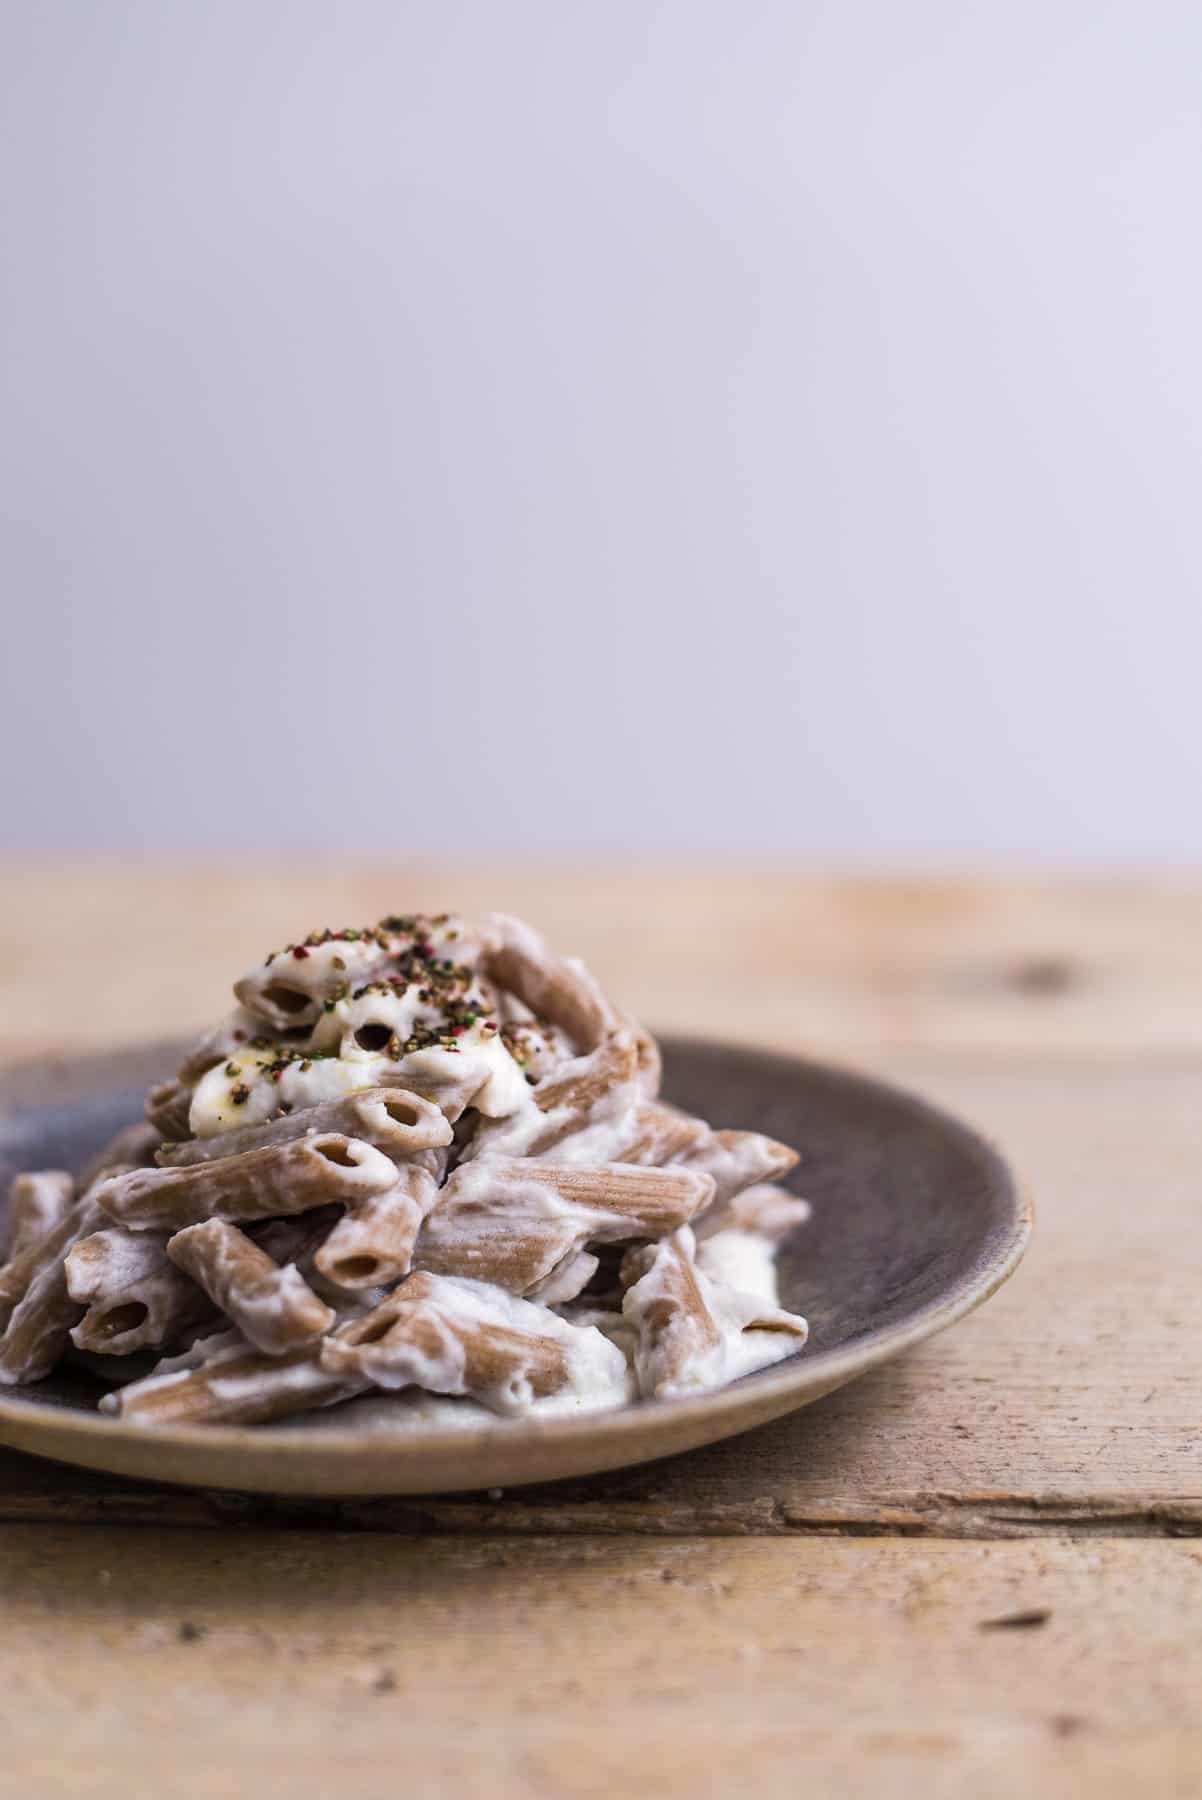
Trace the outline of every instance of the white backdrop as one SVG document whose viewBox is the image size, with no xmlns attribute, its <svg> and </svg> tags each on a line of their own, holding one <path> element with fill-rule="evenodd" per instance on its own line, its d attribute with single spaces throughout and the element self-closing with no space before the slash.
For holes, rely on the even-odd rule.
<svg viewBox="0 0 1202 1800">
<path fill-rule="evenodd" d="M 885 861 L 1202 862 L 1201 296 L 1202 9 L 1188 0 L 830 0 L 124 0 L 0 0 L 0 510 L 4 529 L 0 837 L 7 848 L 269 849 L 735 855 Z"/>
</svg>

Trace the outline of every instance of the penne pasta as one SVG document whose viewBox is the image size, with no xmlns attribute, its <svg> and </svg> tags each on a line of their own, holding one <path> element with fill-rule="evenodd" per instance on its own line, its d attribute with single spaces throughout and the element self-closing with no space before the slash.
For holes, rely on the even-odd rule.
<svg viewBox="0 0 1202 1800">
<path fill-rule="evenodd" d="M 709 1140 L 712 1130 L 706 1123 L 662 1102 L 646 1101 L 631 1115 L 629 1135 L 621 1150 L 623 1160 L 646 1166 L 662 1166 L 679 1159 L 685 1159 Z"/>
<path fill-rule="evenodd" d="M 237 1227 L 219 1219 L 209 1219 L 171 1236 L 165 1248 L 171 1262 L 193 1280 L 257 1350 L 276 1357 L 314 1342 L 334 1325 L 336 1314 L 312 1292 L 294 1263 L 282 1267 Z"/>
<path fill-rule="evenodd" d="M 628 1251 L 621 1275 L 626 1285 L 622 1314 L 635 1333 L 634 1366 L 640 1392 L 646 1397 L 665 1397 L 718 1383 L 709 1381 L 709 1372 L 719 1364 L 723 1346 L 723 1333 L 703 1295 L 692 1251 L 682 1232 L 658 1244 Z"/>
<path fill-rule="evenodd" d="M 608 1038 L 597 1049 L 567 1063 L 555 1074 L 537 1083 L 530 1093 L 534 1104 L 513 1117 L 480 1122 L 464 1153 L 464 1160 L 476 1160 L 486 1156 L 535 1157 L 572 1154 L 587 1136 L 589 1148 L 582 1153 L 588 1161 L 617 1160 L 626 1119 L 638 1103 L 639 1091 L 636 1084 L 638 1057 L 633 1034 L 627 1033 Z M 573 1141 L 565 1150 L 565 1140 Z"/>
<path fill-rule="evenodd" d="M 731 1197 L 726 1203 L 715 1203 L 695 1225 L 698 1240 L 732 1229 L 759 1236 L 773 1246 L 778 1245 L 794 1230 L 810 1218 L 811 1204 L 779 1187 L 768 1183 L 756 1183 Z"/>
<path fill-rule="evenodd" d="M 131 1232 L 109 1225 L 77 1241 L 65 1257 L 65 1275 L 69 1295 L 87 1309 L 69 1334 L 77 1349 L 103 1355 L 123 1355 L 177 1341 L 188 1328 L 212 1317 L 214 1310 L 206 1294 L 168 1260 L 163 1234 Z"/>
<path fill-rule="evenodd" d="M 608 1103 L 616 1090 L 624 1089 L 633 1082 L 638 1070 L 638 1050 L 632 1033 L 624 1033 L 609 1037 L 595 1050 L 569 1063 L 552 1076 L 546 1077 L 534 1087 L 532 1097 L 538 1110 L 547 1117 L 563 1112 L 591 1117 L 599 1107 Z"/>
<path fill-rule="evenodd" d="M 188 1167 L 322 1133 L 337 1133 L 367 1143 L 393 1157 L 408 1157 L 416 1152 L 448 1145 L 452 1139 L 452 1128 L 435 1102 L 402 1089 L 380 1087 L 361 1090 L 345 1098 L 301 1109 L 258 1124 L 166 1146 L 157 1155 L 158 1166 L 176 1168 Z"/>
<path fill-rule="evenodd" d="M 502 1203 L 540 1195 L 553 1206 L 571 1206 L 592 1217 L 597 1242 L 616 1242 L 639 1237 L 658 1237 L 677 1228 L 709 1205 L 713 1197 L 712 1177 L 692 1168 L 653 1169 L 620 1163 L 591 1165 L 558 1164 L 534 1160 L 498 1158 L 460 1167 L 448 1179 L 431 1225 L 451 1209 L 466 1215 L 497 1200 Z"/>
<path fill-rule="evenodd" d="M 352 1203 L 317 1251 L 314 1260 L 320 1274 L 343 1289 L 360 1290 L 394 1282 L 409 1273 L 420 1228 L 438 1197 L 438 1180 L 433 1169 L 415 1162 L 399 1167 L 393 1187 Z"/>
<path fill-rule="evenodd" d="M 45 1238 L 29 1244 L 16 1256 L 10 1258 L 0 1269 L 0 1322 L 7 1317 L 7 1313 L 26 1293 L 31 1283 L 42 1269 L 47 1253 L 53 1253 L 53 1243 L 57 1243 L 72 1215 L 67 1213 Z"/>
<path fill-rule="evenodd" d="M 434 1393 L 471 1396 L 497 1413 L 527 1412 L 534 1401 L 573 1387 L 586 1391 L 598 1385 L 620 1391 L 626 1365 L 621 1353 L 594 1329 L 572 1325 L 539 1307 L 475 1281 L 416 1273 L 369 1314 L 340 1328 L 321 1348 L 322 1367 L 331 1374 L 356 1376 L 385 1389 L 415 1385 Z"/>
<path fill-rule="evenodd" d="M 636 1048 L 636 1081 L 645 1100 L 654 1101 L 659 1095 L 662 1076 L 662 1058 L 657 1041 L 644 1025 L 632 1020 L 629 1024 L 634 1033 Z"/>
<path fill-rule="evenodd" d="M 331 936 L 323 943 L 292 946 L 270 957 L 265 965 L 234 983 L 234 992 L 241 1005 L 258 1021 L 271 1027 L 274 1032 L 289 1032 L 318 1023 L 326 1002 L 342 991 L 370 982 L 389 963 L 388 940 L 380 942 L 374 934 L 356 932 L 350 937 L 343 934 Z"/>
<path fill-rule="evenodd" d="M 0 1384 L 13 1385 L 41 1380 L 55 1366 L 68 1346 L 71 1329 L 78 1323 L 84 1309 L 68 1292 L 65 1270 L 66 1258 L 74 1245 L 106 1222 L 95 1200 L 85 1198 L 38 1244 L 25 1253 L 26 1274 L 0 1339 Z"/>
<path fill-rule="evenodd" d="M 555 955 L 536 932 L 521 921 L 505 915 L 492 915 L 486 923 L 491 934 L 483 956 L 484 969 L 495 982 L 514 993 L 538 1019 L 544 1019 L 566 1032 L 580 1051 L 594 1050 L 617 1025 L 617 1017 L 589 972 L 578 962 Z"/>
<path fill-rule="evenodd" d="M 613 1164 L 591 1167 L 498 1157 L 463 1165 L 451 1175 L 418 1240 L 415 1267 L 445 1275 L 456 1273 L 494 1283 L 516 1294 L 525 1294 L 547 1280 L 565 1259 L 590 1245 L 660 1237 L 680 1226 L 708 1204 L 714 1190 L 709 1176 L 683 1169 L 658 1170 Z"/>
<path fill-rule="evenodd" d="M 422 1051 L 404 1059 L 394 1068 L 382 1066 L 376 1070 L 376 1078 L 381 1086 L 388 1087 L 394 1083 L 404 1091 L 411 1092 L 436 1106 L 453 1126 L 473 1104 L 486 1077 L 479 1067 L 469 1063 L 462 1065 L 439 1052 Z"/>
<path fill-rule="evenodd" d="M 5 1221 L 7 1232 L 6 1263 L 19 1258 L 37 1245 L 64 1219 L 75 1201 L 75 1182 L 69 1173 L 59 1170 L 45 1170 L 16 1175 L 10 1185 Z"/>
<path fill-rule="evenodd" d="M 236 1334 L 222 1334 L 222 1342 L 206 1352 L 201 1344 L 199 1358 L 184 1358 L 102 1398 L 101 1411 L 144 1425 L 205 1424 L 257 1424 L 326 1406 L 364 1391 L 370 1383 L 362 1377 L 331 1373 L 322 1368 L 317 1344 L 272 1357 L 257 1350 Z"/>
<path fill-rule="evenodd" d="M 235 1223 L 306 1211 L 336 1200 L 347 1201 L 384 1191 L 396 1182 L 395 1165 L 378 1149 L 338 1133 L 324 1133 L 291 1142 L 247 1151 L 240 1155 L 184 1167 L 133 1171 L 107 1179 L 96 1186 L 95 1196 L 110 1218 L 135 1230 L 177 1230 L 213 1217 Z"/>
<path fill-rule="evenodd" d="M 635 1331 L 634 1366 L 640 1393 L 647 1398 L 674 1398 L 723 1385 L 754 1370 L 784 1359 L 804 1344 L 809 1331 L 804 1319 L 786 1312 L 760 1293 L 746 1293 L 714 1278 L 698 1266 L 694 1233 L 686 1226 L 660 1242 L 629 1251 L 622 1271 L 626 1288 L 622 1316 Z"/>
<path fill-rule="evenodd" d="M 776 1182 L 799 1162 L 798 1153 L 789 1147 L 759 1133 L 733 1130 L 712 1131 L 694 1148 L 688 1150 L 677 1159 L 679 1165 L 704 1171 L 713 1177 L 715 1185 L 714 1203 L 721 1206 L 749 1185 Z"/>
</svg>

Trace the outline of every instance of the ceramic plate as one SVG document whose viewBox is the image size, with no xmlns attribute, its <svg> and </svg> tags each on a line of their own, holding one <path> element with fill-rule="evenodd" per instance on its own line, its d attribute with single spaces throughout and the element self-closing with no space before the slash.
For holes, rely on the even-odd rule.
<svg viewBox="0 0 1202 1800">
<path fill-rule="evenodd" d="M 758 1129 L 800 1148 L 803 1159 L 789 1184 L 813 1202 L 813 1218 L 783 1246 L 779 1262 L 782 1303 L 810 1320 L 810 1344 L 783 1363 L 700 1398 L 642 1404 L 612 1413 L 416 1434 L 367 1433 L 339 1425 L 339 1408 L 266 1428 L 137 1427 L 96 1413 L 101 1386 L 83 1372 L 60 1372 L 32 1389 L 0 1389 L 0 1442 L 47 1457 L 129 1475 L 231 1489 L 312 1494 L 400 1494 L 484 1488 L 582 1475 L 671 1455 L 749 1429 L 809 1403 L 961 1318 L 991 1295 L 1014 1270 L 1030 1236 L 1030 1213 L 999 1154 L 966 1126 L 909 1095 L 862 1076 L 820 1064 L 710 1043 L 669 1040 L 664 1046 L 666 1097 L 724 1126 Z M 52 1166 L 77 1168 L 122 1124 L 140 1115 L 142 1095 L 179 1062 L 178 1044 L 93 1059 L 51 1062 L 0 1076 L 0 1191 L 16 1170 Z"/>
</svg>

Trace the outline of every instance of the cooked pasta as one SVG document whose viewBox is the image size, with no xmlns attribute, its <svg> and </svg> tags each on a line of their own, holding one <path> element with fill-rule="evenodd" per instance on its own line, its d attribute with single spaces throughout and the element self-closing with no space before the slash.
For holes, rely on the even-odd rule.
<svg viewBox="0 0 1202 1800">
<path fill-rule="evenodd" d="M 0 1384 L 34 1383 L 79 1350 L 93 1369 L 137 1349 L 159 1353 L 150 1374 L 108 1391 L 100 1410 L 143 1425 L 261 1423 L 374 1395 L 410 1427 L 452 1401 L 502 1416 L 578 1412 L 698 1392 L 779 1360 L 805 1343 L 806 1322 L 778 1305 L 775 1252 L 809 1210 L 778 1184 L 798 1160 L 793 1149 L 755 1132 L 714 1127 L 659 1098 L 660 1051 L 650 1032 L 614 1007 L 581 963 L 554 954 L 527 924 L 497 914 L 474 926 L 450 915 L 406 914 L 363 929 L 323 930 L 275 952 L 235 984 L 236 1006 L 147 1097 L 146 1116 L 105 1145 L 77 1177 L 53 1169 L 17 1176 L 8 1202 L 6 1261 L 0 1267 Z"/>
</svg>

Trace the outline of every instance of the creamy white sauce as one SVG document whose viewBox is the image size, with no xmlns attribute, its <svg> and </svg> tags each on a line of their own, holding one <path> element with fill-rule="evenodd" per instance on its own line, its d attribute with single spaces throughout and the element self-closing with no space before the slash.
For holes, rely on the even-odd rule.
<svg viewBox="0 0 1202 1800">
<path fill-rule="evenodd" d="M 410 1388 L 399 1392 L 366 1394 L 306 1418 L 306 1430 L 351 1431 L 365 1435 L 418 1434 L 433 1430 L 496 1431 L 514 1424 L 470 1397 L 441 1395 Z M 530 1420 L 582 1416 L 628 1404 L 637 1398 L 632 1372 L 628 1370 L 620 1386 L 583 1393 L 570 1390 L 533 1400 L 523 1418 Z"/>
<path fill-rule="evenodd" d="M 637 1388 L 634 1384 L 634 1356 L 637 1333 L 631 1321 L 620 1312 L 594 1305 L 583 1299 L 565 1303 L 557 1308 L 562 1317 L 577 1325 L 589 1325 L 598 1330 L 621 1350 L 628 1363 L 632 1397 L 637 1397 Z"/>
<path fill-rule="evenodd" d="M 473 1106 L 488 1117 L 499 1117 L 534 1108 L 525 1076 L 500 1037 L 478 1025 L 460 1036 L 457 1050 L 427 1048 L 397 1058 L 384 1052 L 364 1050 L 356 1041 L 354 1020 L 338 1039 L 338 1053 L 297 1057 L 295 1045 L 269 1041 L 264 1048 L 239 1047 L 230 1058 L 202 1076 L 193 1093 L 189 1116 L 190 1131 L 197 1137 L 210 1137 L 235 1128 L 264 1122 L 285 1106 L 292 1111 L 341 1098 L 353 1092 L 378 1085 L 437 1089 L 441 1081 L 466 1085 Z M 286 1054 L 290 1059 L 282 1070 L 267 1072 Z M 376 1001 L 375 1014 L 385 1012 L 381 996 L 364 996 Z M 348 1011 L 362 1003 L 346 1002 Z"/>
<path fill-rule="evenodd" d="M 203 1063 L 207 1054 L 228 1053 L 196 1082 L 188 1122 L 195 1137 L 207 1137 L 272 1118 L 282 1107 L 296 1111 L 374 1085 L 409 1086 L 438 1096 L 452 1119 L 469 1103 L 487 1120 L 541 1118 L 530 1096 L 531 1080 L 570 1059 L 570 1045 L 555 1028 L 524 1024 L 517 1057 L 504 1042 L 499 997 L 477 971 L 484 937 L 450 915 L 440 924 L 417 915 L 417 937 L 387 930 L 385 943 L 372 935 L 308 943 L 279 951 L 235 985 L 243 1006 L 194 1051 L 190 1064 Z M 392 983 L 416 941 L 435 959 L 455 965 L 456 975 L 417 972 L 403 988 Z M 252 1012 L 257 1001 L 270 1016 L 297 1020 L 297 1030 L 283 1033 Z M 406 1043 L 436 1034 L 446 1041 L 405 1050 Z M 456 1012 L 478 1015 L 471 1026 L 457 1025 Z"/>
<path fill-rule="evenodd" d="M 202 1077 L 193 1093 L 189 1117 L 192 1134 L 205 1139 L 240 1126 L 260 1124 L 274 1115 L 285 1105 L 294 1110 L 341 1098 L 360 1089 L 378 1085 L 380 1069 L 386 1059 L 362 1059 L 352 1062 L 334 1058 L 292 1062 L 276 1078 L 264 1072 L 279 1058 L 284 1047 L 274 1043 L 261 1050 L 244 1048 Z"/>
<path fill-rule="evenodd" d="M 758 1299 L 764 1305 L 776 1307 L 779 1303 L 774 1247 L 767 1238 L 739 1229 L 726 1229 L 718 1232 L 700 1243 L 696 1256 L 697 1267 L 712 1280 Z"/>
</svg>

